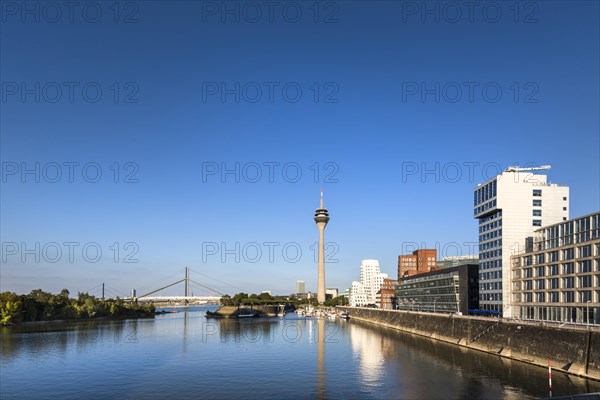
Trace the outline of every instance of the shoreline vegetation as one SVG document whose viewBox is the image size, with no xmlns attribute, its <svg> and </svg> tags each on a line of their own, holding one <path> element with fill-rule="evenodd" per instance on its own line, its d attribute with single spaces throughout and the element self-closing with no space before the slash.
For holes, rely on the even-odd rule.
<svg viewBox="0 0 600 400">
<path fill-rule="evenodd" d="M 27 294 L 20 295 L 10 292 L 0 292 L 0 325 L 12 325 L 36 322 L 82 321 L 94 319 L 102 319 L 150 318 L 154 317 L 155 311 L 154 305 L 141 304 L 126 302 L 120 298 L 112 299 L 103 299 L 84 293 L 78 292 L 77 298 L 69 298 L 69 291 L 65 288 L 58 294 L 54 294 L 37 289 Z"/>
<path fill-rule="evenodd" d="M 215 311 L 206 311 L 206 318 L 230 318 L 253 317 L 274 317 L 294 310 L 305 305 L 319 306 L 316 298 L 307 299 L 307 298 L 300 299 L 296 297 L 280 296 L 273 296 L 266 292 L 259 294 L 249 294 L 241 292 L 236 294 L 232 297 L 228 295 L 223 295 L 220 300 L 220 308 Z M 347 304 L 347 300 L 342 296 L 326 300 L 323 306 L 328 307 L 333 307 Z M 283 310 L 278 306 L 284 306 Z"/>
</svg>

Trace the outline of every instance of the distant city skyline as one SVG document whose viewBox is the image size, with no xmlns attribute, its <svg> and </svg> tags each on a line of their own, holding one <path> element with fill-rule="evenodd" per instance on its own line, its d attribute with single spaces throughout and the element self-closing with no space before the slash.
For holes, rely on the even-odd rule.
<svg viewBox="0 0 600 400">
<path fill-rule="evenodd" d="M 361 259 L 379 259 L 382 272 L 396 278 L 398 255 L 412 253 L 416 246 L 437 249 L 438 257 L 472 254 L 478 243 L 477 221 L 473 219 L 473 188 L 513 165 L 552 165 L 547 178 L 570 187 L 570 218 L 588 214 L 600 209 L 599 67 L 598 4 L 591 2 L 543 2 L 535 18 L 524 21 L 525 10 L 516 18 L 507 2 L 500 20 L 451 21 L 407 14 L 402 2 L 339 2 L 335 19 L 324 11 L 316 17 L 306 2 L 301 21 L 222 21 L 218 15 L 203 15 L 200 2 L 183 2 L 177 7 L 165 7 L 163 2 L 140 2 L 134 23 L 115 23 L 108 5 L 99 23 L 68 22 L 66 9 L 60 22 L 21 20 L 20 14 L 6 14 L 1 29 L 0 157 L 2 162 L 0 224 L 2 247 L 0 290 L 29 293 L 32 289 L 86 291 L 104 284 L 125 296 L 135 287 L 139 293 L 182 278 L 187 266 L 193 279 L 221 291 L 259 293 L 266 288 L 277 294 L 292 294 L 296 280 L 304 278 L 307 290 L 317 292 L 317 234 L 312 217 L 319 188 L 323 187 L 334 219 L 326 230 L 326 286 L 344 290 L 357 278 Z M 182 286 L 165 289 L 164 295 L 183 294 Z"/>
</svg>

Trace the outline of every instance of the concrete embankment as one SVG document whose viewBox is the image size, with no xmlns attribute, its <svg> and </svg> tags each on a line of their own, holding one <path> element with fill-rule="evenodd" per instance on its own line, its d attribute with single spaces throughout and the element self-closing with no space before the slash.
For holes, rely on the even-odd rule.
<svg viewBox="0 0 600 400">
<path fill-rule="evenodd" d="M 447 342 L 547 368 L 550 361 L 553 369 L 588 378 L 600 380 L 600 331 L 596 327 L 592 330 L 561 328 L 488 318 L 402 311 L 383 310 L 366 308 L 340 308 L 348 310 L 351 319 L 359 320 Z"/>
</svg>

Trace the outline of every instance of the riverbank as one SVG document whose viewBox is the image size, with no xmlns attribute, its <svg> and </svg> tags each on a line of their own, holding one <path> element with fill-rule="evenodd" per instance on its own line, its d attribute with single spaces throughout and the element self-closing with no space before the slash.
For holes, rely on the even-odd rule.
<svg viewBox="0 0 600 400">
<path fill-rule="evenodd" d="M 587 330 L 540 326 L 489 318 L 378 309 L 339 307 L 348 311 L 350 318 L 375 324 L 450 343 L 456 345 L 547 368 L 550 361 L 553 369 L 570 374 L 600 381 L 600 329 Z"/>
<path fill-rule="evenodd" d="M 230 306 L 222 306 L 217 310 L 213 312 L 207 310 L 206 316 L 214 318 L 236 318 L 245 316 L 268 317 L 275 317 L 283 313 L 279 306 L 269 305 L 258 305 L 256 306 L 246 306 L 242 307 Z M 295 308 L 286 306 L 284 312 L 291 312 Z"/>
</svg>

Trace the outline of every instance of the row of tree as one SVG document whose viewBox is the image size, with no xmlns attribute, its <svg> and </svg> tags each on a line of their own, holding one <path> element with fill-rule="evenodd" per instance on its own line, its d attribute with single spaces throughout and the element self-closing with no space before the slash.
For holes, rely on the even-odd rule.
<svg viewBox="0 0 600 400">
<path fill-rule="evenodd" d="M 268 293 L 254 294 L 247 295 L 249 294 L 241 292 L 236 294 L 232 297 L 226 294 L 221 297 L 220 302 L 222 306 L 256 305 L 284 304 L 288 304 L 290 303 L 295 305 L 310 304 L 314 306 L 318 306 L 318 301 L 316 298 L 306 299 L 301 299 L 293 297 L 279 296 L 273 296 Z M 348 304 L 348 299 L 343 296 L 339 296 L 325 301 L 324 305 L 330 307 Z"/>
<path fill-rule="evenodd" d="M 58 320 L 68 320 L 101 317 L 128 318 L 154 316 L 155 309 L 153 305 L 147 305 L 125 302 L 121 299 L 100 299 L 85 293 L 79 293 L 76 299 L 69 298 L 69 291 L 65 288 L 58 294 L 54 294 L 37 289 L 28 294 L 20 295 L 10 292 L 0 292 L 0 323 L 7 324 L 22 322 Z"/>
</svg>

